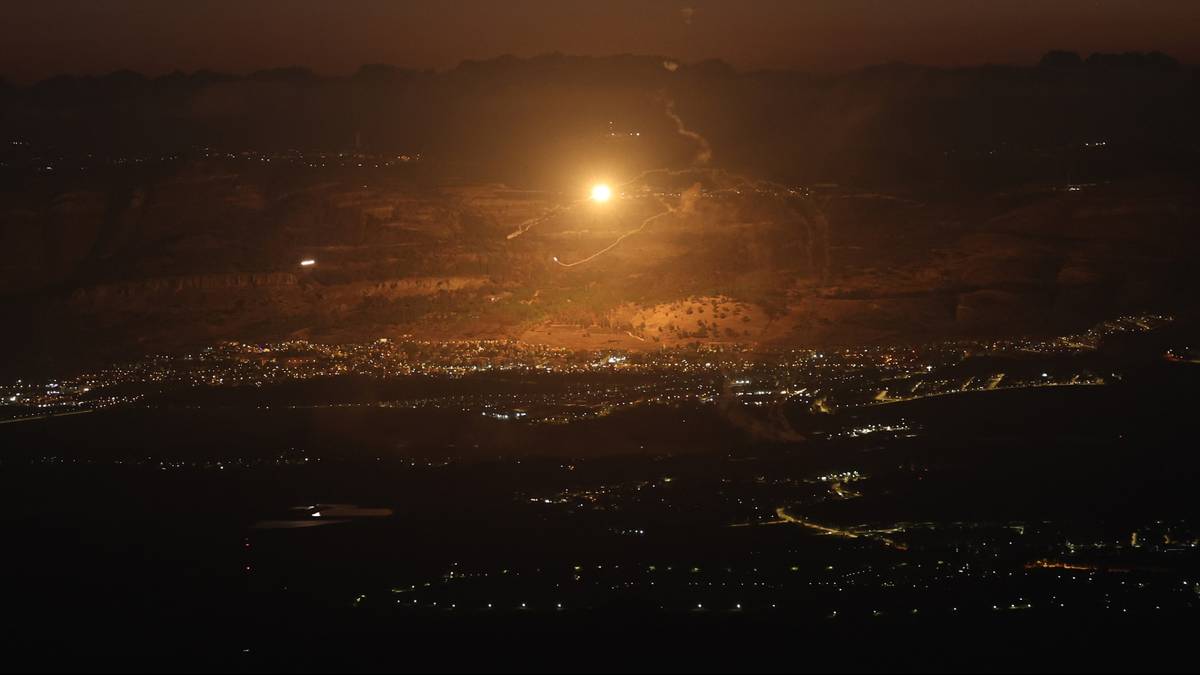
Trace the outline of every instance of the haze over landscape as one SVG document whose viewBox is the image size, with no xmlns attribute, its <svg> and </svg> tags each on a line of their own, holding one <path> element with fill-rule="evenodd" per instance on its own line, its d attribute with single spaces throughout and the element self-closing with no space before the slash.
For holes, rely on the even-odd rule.
<svg viewBox="0 0 1200 675">
<path fill-rule="evenodd" d="M 1200 364 L 1197 282 L 1200 134 L 1199 6 L 1182 2 L 540 2 L 74 3 L 14 6 L 0 36 L 0 294 L 7 321 L 0 342 L 0 490 L 8 496 L 0 525 L 17 552 L 1 566 L 30 664 L 84 669 L 367 670 L 423 664 L 477 669 L 786 667 L 800 635 L 812 668 L 1019 670 L 1123 666 L 1173 668 L 1200 609 L 1200 514 L 1192 497 L 1200 471 L 1188 425 Z M 83 645 L 76 655 L 40 656 L 63 635 Z M 459 635 L 481 646 L 469 654 L 453 647 Z"/>
<path fill-rule="evenodd" d="M 1194 36 L 1200 27 L 1200 9 L 1187 0 L 1057 0 L 1053 2 L 966 0 L 842 0 L 759 0 L 743 3 L 702 0 L 679 2 L 517 0 L 506 3 L 472 0 L 441 2 L 364 0 L 330 3 L 319 0 L 264 0 L 242 4 L 164 3 L 147 0 L 110 0 L 102 4 L 80 0 L 51 0 L 14 6 L 0 31 L 2 76 L 23 85 L 60 74 L 95 75 L 126 69 L 152 76 L 200 70 L 240 73 L 297 65 L 308 66 L 323 75 L 348 75 L 365 63 L 392 63 L 420 70 L 453 68 L 464 60 L 487 60 L 503 53 L 524 57 L 556 52 L 598 56 L 618 54 L 667 54 L 686 63 L 718 58 L 745 70 L 780 69 L 833 74 L 892 61 L 947 67 L 1033 63 L 1047 48 L 1062 47 L 1086 53 L 1162 50 L 1188 63 L 1200 62 Z"/>
<path fill-rule="evenodd" d="M 1116 312 L 1168 309 L 1187 289 L 1192 251 L 1195 74 L 1166 56 L 1093 56 L 1085 60 L 1050 53 L 1040 65 L 951 69 L 891 65 L 834 76 L 739 72 L 719 62 L 677 66 L 663 57 L 545 57 L 469 62 L 440 75 L 372 65 L 347 78 L 322 78 L 298 68 L 235 77 L 201 73 L 149 79 L 125 72 L 97 78 L 61 78 L 6 91 L 5 125 L 20 138 L 6 146 L 4 285 L 31 331 L 5 336 L 35 351 L 19 363 L 35 364 L 47 340 L 76 344 L 75 349 L 194 347 L 214 340 L 311 338 L 361 341 L 382 336 L 517 338 L 583 348 L 643 348 L 702 341 L 818 346 L 1083 328 Z M 553 262 L 590 255 L 685 193 L 692 199 L 594 263 L 567 270 Z M 571 206 L 598 180 L 620 184 L 616 203 Z M 79 346 L 78 333 L 112 332 L 113 338 Z M 523 223 L 545 217 L 527 236 L 508 238 Z M 700 325 L 705 305 L 718 313 Z"/>
</svg>

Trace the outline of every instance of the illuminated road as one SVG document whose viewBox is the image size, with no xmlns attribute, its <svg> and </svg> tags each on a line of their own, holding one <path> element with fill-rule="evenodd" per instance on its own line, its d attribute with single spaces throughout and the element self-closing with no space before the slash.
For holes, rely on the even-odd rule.
<svg viewBox="0 0 1200 675">
<path fill-rule="evenodd" d="M 848 538 L 859 538 L 859 534 L 853 531 L 821 525 L 813 522 L 792 516 L 786 512 L 785 507 L 778 507 L 775 512 L 778 519 L 777 523 L 787 523 L 796 524 L 830 535 Z"/>
<path fill-rule="evenodd" d="M 1016 385 L 998 388 L 999 378 L 990 381 L 988 386 L 983 388 L 967 389 L 958 389 L 904 397 L 880 397 L 886 394 L 887 389 L 876 395 L 871 402 L 865 405 L 882 405 L 900 403 L 924 399 L 994 391 L 1010 391 L 1056 387 L 1072 387 L 1103 386 L 1107 384 L 1102 378 L 1094 381 L 1078 381 L 1078 375 L 1069 382 L 1052 382 Z"/>
<path fill-rule="evenodd" d="M 884 536 L 877 531 L 871 531 L 859 532 L 852 530 L 823 525 L 788 514 L 785 507 L 778 507 L 775 511 L 777 518 L 774 520 L 755 523 L 737 523 L 730 527 L 746 527 L 752 525 L 786 525 L 790 524 L 799 525 L 826 535 L 850 539 L 857 539 L 864 538 L 874 540 L 896 550 L 907 550 L 907 545 Z"/>
</svg>

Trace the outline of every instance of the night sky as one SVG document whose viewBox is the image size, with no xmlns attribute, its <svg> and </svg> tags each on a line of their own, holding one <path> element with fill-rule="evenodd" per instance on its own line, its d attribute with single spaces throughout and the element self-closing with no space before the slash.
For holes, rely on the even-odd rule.
<svg viewBox="0 0 1200 675">
<path fill-rule="evenodd" d="M 0 29 L 0 76 L 19 84 L 62 73 L 96 74 L 127 68 L 150 75 L 206 69 L 238 73 L 291 65 L 307 66 L 323 74 L 347 74 L 363 63 L 384 63 L 417 68 L 448 68 L 465 59 L 484 59 L 503 54 L 527 56 L 550 52 L 592 55 L 628 53 L 668 55 L 690 61 L 717 57 L 742 68 L 795 68 L 825 73 L 891 61 L 949 66 L 988 63 L 1032 63 L 1046 50 L 1055 48 L 1079 51 L 1164 51 L 1187 63 L 1200 61 L 1200 1 L 1179 0 L 749 0 L 736 2 L 712 0 L 394 0 L 278 0 L 182 2 L 154 0 L 42 0 L 6 3 Z"/>
</svg>

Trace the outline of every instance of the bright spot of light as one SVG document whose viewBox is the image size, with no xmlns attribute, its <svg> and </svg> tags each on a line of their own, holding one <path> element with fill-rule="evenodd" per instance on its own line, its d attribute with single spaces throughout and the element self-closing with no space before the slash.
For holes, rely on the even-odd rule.
<svg viewBox="0 0 1200 675">
<path fill-rule="evenodd" d="M 601 203 L 609 201 L 612 197 L 612 190 L 607 184 L 597 184 L 592 187 L 591 192 L 591 199 L 596 202 Z"/>
<path fill-rule="evenodd" d="M 305 259 L 300 262 L 300 266 L 312 266 L 316 264 L 315 259 Z"/>
</svg>

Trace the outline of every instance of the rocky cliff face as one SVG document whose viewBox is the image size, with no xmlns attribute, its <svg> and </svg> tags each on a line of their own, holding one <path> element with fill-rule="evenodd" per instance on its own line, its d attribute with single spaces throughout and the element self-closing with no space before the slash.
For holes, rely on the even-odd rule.
<svg viewBox="0 0 1200 675">
<path fill-rule="evenodd" d="M 93 342 L 132 350 L 188 348 L 218 339 L 263 340 L 299 335 L 315 339 L 362 340 L 408 332 L 433 337 L 514 336 L 584 348 L 618 344 L 639 349 L 699 341 L 816 346 L 847 343 L 923 340 L 1072 328 L 1125 311 L 1190 311 L 1195 299 L 1190 263 L 1195 253 L 1196 194 L 1188 183 L 1115 182 L 1072 191 L 1053 184 L 971 196 L 930 194 L 898 196 L 833 187 L 803 197 L 740 193 L 703 182 L 688 207 L 659 217 L 632 235 L 628 233 L 696 182 L 694 175 L 657 186 L 660 195 L 633 193 L 604 210 L 562 207 L 561 197 L 484 184 L 419 185 L 404 176 L 289 175 L 200 163 L 177 166 L 162 174 L 67 186 L 45 180 L 30 190 L 0 195 L 6 259 L 1 289 L 25 330 L 7 336 L 9 346 L 37 358 L 54 349 L 83 354 Z M 601 256 L 583 266 L 561 266 L 604 250 Z"/>
<path fill-rule="evenodd" d="M 111 308 L 124 303 L 136 303 L 152 301 L 156 296 L 196 291 L 210 293 L 234 290 L 248 290 L 297 286 L 299 282 L 295 274 L 279 272 L 261 273 L 237 273 L 158 278 L 90 286 L 76 289 L 70 294 L 70 300 L 74 305 L 102 308 Z"/>
</svg>

